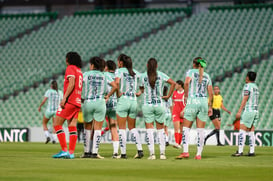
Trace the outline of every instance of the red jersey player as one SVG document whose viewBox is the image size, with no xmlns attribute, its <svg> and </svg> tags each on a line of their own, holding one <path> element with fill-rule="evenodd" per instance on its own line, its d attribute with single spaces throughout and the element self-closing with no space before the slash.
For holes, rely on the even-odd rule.
<svg viewBox="0 0 273 181">
<path fill-rule="evenodd" d="M 66 60 L 67 68 L 65 73 L 64 88 L 64 95 L 56 114 L 56 121 L 54 127 L 58 137 L 62 150 L 58 154 L 51 156 L 54 158 L 63 158 L 74 159 L 74 152 L 77 140 L 77 129 L 76 127 L 78 114 L 80 110 L 81 106 L 81 100 L 82 84 L 83 76 L 81 70 L 81 57 L 75 52 L 69 52 L 66 56 Z M 68 122 L 68 127 L 70 136 L 69 139 L 69 152 L 67 149 L 66 138 L 65 133 L 62 127 L 65 120 L 69 121 Z"/>
<path fill-rule="evenodd" d="M 178 149 L 182 147 L 179 145 L 181 144 L 182 138 L 182 134 L 183 124 L 182 126 L 183 121 L 183 117 L 185 105 L 184 100 L 184 88 L 183 90 L 184 85 L 183 81 L 179 80 L 177 81 L 176 82 L 176 89 L 174 92 L 172 97 L 173 101 L 173 110 L 172 114 L 174 127 L 174 132 L 175 140 L 176 144 L 173 147 Z"/>
</svg>

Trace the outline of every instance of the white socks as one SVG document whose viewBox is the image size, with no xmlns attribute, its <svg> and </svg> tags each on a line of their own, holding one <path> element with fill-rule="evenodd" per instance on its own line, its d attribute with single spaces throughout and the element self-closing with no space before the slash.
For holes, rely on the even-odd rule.
<svg viewBox="0 0 273 181">
<path fill-rule="evenodd" d="M 254 131 L 250 132 L 249 133 L 249 145 L 250 149 L 249 153 L 254 153 L 255 151 L 255 138 Z"/>
<path fill-rule="evenodd" d="M 93 141 L 93 145 L 92 154 L 97 154 L 98 152 L 99 146 L 101 139 L 101 130 L 95 130 L 94 132 Z"/>
<path fill-rule="evenodd" d="M 150 151 L 150 155 L 154 155 L 155 154 L 154 149 L 154 137 L 153 132 L 154 134 L 154 129 L 147 129 L 147 143 L 149 151 Z"/>
<path fill-rule="evenodd" d="M 90 144 L 91 140 L 90 142 L 91 134 L 91 130 L 84 129 L 84 137 L 85 135 L 84 140 L 84 151 L 85 153 L 89 153 L 90 151 Z"/>
<path fill-rule="evenodd" d="M 201 156 L 203 150 L 204 142 L 204 128 L 197 128 L 198 137 L 197 144 L 197 154 L 195 155 L 200 155 Z"/>
<path fill-rule="evenodd" d="M 133 137 L 133 140 L 131 141 L 135 142 L 137 149 L 138 150 L 143 150 L 142 147 L 142 146 L 139 133 L 137 129 L 135 128 L 131 129 L 130 131 Z"/>
<path fill-rule="evenodd" d="M 169 142 L 169 135 L 166 135 L 164 132 L 165 142 Z"/>
<path fill-rule="evenodd" d="M 58 138 L 57 139 L 57 134 L 55 133 L 53 134 L 52 135 L 53 141 L 57 142 Z"/>
<path fill-rule="evenodd" d="M 119 141 L 114 141 L 112 142 L 113 146 L 113 154 L 118 153 Z"/>
<path fill-rule="evenodd" d="M 238 153 L 242 153 L 243 151 L 244 145 L 245 145 L 246 131 L 245 131 L 241 129 L 240 128 L 239 135 L 239 141 L 238 146 L 239 148 Z"/>
<path fill-rule="evenodd" d="M 120 146 L 121 154 L 126 154 L 126 130 L 124 129 L 119 129 L 119 140 Z"/>
<path fill-rule="evenodd" d="M 182 136 L 183 151 L 184 153 L 188 153 L 189 151 L 188 152 L 189 142 L 189 136 L 190 128 L 184 127 L 183 128 L 183 138 Z"/>
<path fill-rule="evenodd" d="M 165 156 L 165 146 L 166 148 L 164 134 L 164 129 L 159 129 L 158 131 L 157 129 L 158 139 L 159 137 L 159 142 L 160 154 L 164 154 Z"/>
<path fill-rule="evenodd" d="M 50 135 L 50 134 L 48 130 L 44 130 L 44 133 L 46 138 L 51 136 Z"/>
</svg>

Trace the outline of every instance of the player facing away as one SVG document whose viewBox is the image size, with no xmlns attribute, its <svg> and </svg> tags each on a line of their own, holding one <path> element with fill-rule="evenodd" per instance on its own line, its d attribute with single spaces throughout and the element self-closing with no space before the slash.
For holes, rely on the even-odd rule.
<svg viewBox="0 0 273 181">
<path fill-rule="evenodd" d="M 231 112 L 225 107 L 223 103 L 223 99 L 220 93 L 220 89 L 219 86 L 214 86 L 213 104 L 212 107 L 213 113 L 211 117 L 210 115 L 210 120 L 212 121 L 215 128 L 215 129 L 208 134 L 205 139 L 204 145 L 205 145 L 208 138 L 216 134 L 217 142 L 217 146 L 224 146 L 220 141 L 220 133 L 221 117 L 220 110 L 222 109 L 228 113 L 229 114 L 231 114 Z"/>
<path fill-rule="evenodd" d="M 172 99 L 169 99 L 167 100 L 164 99 L 162 100 L 165 108 L 165 113 L 164 128 L 165 136 L 164 134 L 165 138 L 165 145 L 168 146 L 169 146 L 169 139 L 168 128 L 170 124 L 172 121 L 172 112 L 173 108 L 172 103 Z M 167 96 L 168 94 L 168 87 L 166 86 L 164 86 L 163 91 L 163 96 Z"/>
<path fill-rule="evenodd" d="M 117 158 L 118 156 L 119 141 L 119 137 L 117 127 L 116 110 L 117 102 L 117 98 L 116 94 L 113 94 L 109 99 L 106 104 L 106 116 L 108 120 L 109 127 L 111 132 L 112 141 L 113 145 L 113 158 Z M 107 61 L 106 62 L 105 71 L 105 75 L 111 77 L 112 81 L 115 81 L 115 75 L 116 65 L 114 61 L 110 60 L 109 60 Z M 112 87 L 108 85 L 107 90 L 108 88 L 108 92 L 110 92 L 112 88 Z"/>
<path fill-rule="evenodd" d="M 183 125 L 183 118 L 185 105 L 184 98 L 184 82 L 180 80 L 178 80 L 176 81 L 175 90 L 172 97 L 173 101 L 173 113 L 172 111 L 174 129 L 175 143 L 176 141 L 175 145 L 173 145 L 174 148 L 181 149 L 182 133 Z"/>
<path fill-rule="evenodd" d="M 39 113 L 41 111 L 41 107 L 45 104 L 46 101 L 48 101 L 47 105 L 43 118 L 43 123 L 42 121 L 44 133 L 46 138 L 46 140 L 45 144 L 46 144 L 51 140 L 47 125 L 49 120 L 52 118 L 54 125 L 56 113 L 59 106 L 60 102 L 63 97 L 63 93 L 59 90 L 58 91 L 58 86 L 56 81 L 54 79 L 51 83 L 51 88 L 47 90 L 44 96 L 44 98 L 40 105 L 38 109 Z M 55 131 L 53 127 L 52 142 L 54 144 L 55 144 L 57 140 L 57 136 Z"/>
<path fill-rule="evenodd" d="M 137 89 L 139 80 L 139 73 L 133 69 L 132 61 L 130 57 L 124 54 L 120 54 L 118 58 L 118 65 L 119 69 L 116 70 L 115 75 L 116 79 L 115 80 L 117 84 L 118 88 L 117 94 L 118 96 L 118 100 L 116 112 L 119 129 L 119 137 L 120 147 L 121 153 L 120 158 L 125 159 L 127 158 L 126 151 L 126 121 L 128 124 L 128 128 L 130 131 L 135 142 L 138 151 L 134 158 L 141 158 L 144 156 L 142 147 L 138 130 L 135 128 L 136 123 L 137 107 L 137 101 L 136 97 L 141 95 L 141 91 L 137 93 Z"/>
<path fill-rule="evenodd" d="M 183 136 L 182 140 L 183 146 L 183 152 L 176 159 L 189 158 L 189 153 L 188 149 L 189 145 L 189 133 L 193 123 L 196 119 L 197 135 L 198 133 L 197 144 L 197 153 L 194 159 L 201 160 L 201 156 L 203 148 L 204 142 L 204 129 L 208 116 L 212 116 L 212 97 L 213 99 L 212 83 L 209 75 L 203 71 L 206 66 L 206 61 L 200 57 L 198 57 L 193 60 L 193 69 L 188 70 L 186 74 L 185 84 L 184 85 L 185 89 L 185 93 L 184 98 L 186 105 L 184 113 L 183 132 Z M 208 104 L 207 92 L 209 95 L 209 102 Z"/>
<path fill-rule="evenodd" d="M 98 151 L 101 139 L 101 131 L 105 117 L 106 111 L 106 103 L 109 99 L 109 98 L 117 89 L 115 82 L 110 76 L 104 74 L 102 71 L 104 68 L 104 60 L 98 57 L 92 57 L 90 60 L 90 71 L 84 73 L 83 78 L 83 84 L 82 99 L 85 101 L 82 107 L 85 124 L 85 133 L 86 137 L 84 147 L 85 157 L 89 157 L 86 155 L 89 154 L 91 158 L 103 158 L 98 155 Z M 94 121 L 93 125 L 94 129 L 93 142 L 90 142 L 91 133 L 92 127 L 92 121 Z M 112 88 L 106 96 L 107 90 L 107 85 L 110 85 Z M 92 150 L 89 150 L 91 146 Z"/>
<path fill-rule="evenodd" d="M 66 55 L 66 62 L 67 66 L 65 74 L 64 85 L 64 95 L 56 114 L 56 121 L 54 127 L 62 150 L 57 154 L 53 155 L 53 158 L 67 158 L 74 159 L 74 151 L 76 146 L 77 140 L 77 119 L 81 106 L 82 79 L 83 79 L 81 70 L 82 62 L 81 58 L 79 54 L 75 52 L 68 52 Z M 67 150 L 67 146 L 65 133 L 62 126 L 66 119 L 68 123 L 68 128 L 70 136 L 69 137 L 69 151 Z"/>
<path fill-rule="evenodd" d="M 243 149 L 245 144 L 246 132 L 249 132 L 249 145 L 250 149 L 248 154 L 246 155 L 249 156 L 255 156 L 255 136 L 254 131 L 258 121 L 259 121 L 258 101 L 259 99 L 259 91 L 258 87 L 255 82 L 256 76 L 256 72 L 249 71 L 247 74 L 245 81 L 246 83 L 243 89 L 242 95 L 243 99 L 242 100 L 241 105 L 236 115 L 236 120 L 239 120 L 241 117 L 240 124 L 239 136 L 238 151 L 235 153 L 231 155 L 237 157 L 244 155 L 243 154 Z"/>
<path fill-rule="evenodd" d="M 155 58 L 149 58 L 147 65 L 147 72 L 142 74 L 140 83 L 141 89 L 144 93 L 143 98 L 143 103 L 142 110 L 145 122 L 146 129 L 147 133 L 147 143 L 150 154 L 148 158 L 150 160 L 154 160 L 156 159 L 154 147 L 154 123 L 156 124 L 157 132 L 159 140 L 160 155 L 160 159 L 165 160 L 166 158 L 165 153 L 165 149 L 166 145 L 165 144 L 164 131 L 165 109 L 163 99 L 168 100 L 171 96 L 174 90 L 175 82 L 171 79 L 165 74 L 157 70 L 157 66 L 158 66 L 157 62 Z M 171 85 L 170 90 L 167 96 L 163 96 L 163 87 L 166 82 Z"/>
</svg>

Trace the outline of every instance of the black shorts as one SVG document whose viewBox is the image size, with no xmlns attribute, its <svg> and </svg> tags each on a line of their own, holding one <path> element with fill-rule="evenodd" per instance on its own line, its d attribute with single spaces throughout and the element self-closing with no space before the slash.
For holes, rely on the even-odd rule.
<svg viewBox="0 0 273 181">
<path fill-rule="evenodd" d="M 213 115 L 211 116 L 210 117 L 211 120 L 213 120 L 217 118 L 218 118 L 220 122 L 221 118 L 220 111 L 219 109 L 213 109 Z"/>
</svg>

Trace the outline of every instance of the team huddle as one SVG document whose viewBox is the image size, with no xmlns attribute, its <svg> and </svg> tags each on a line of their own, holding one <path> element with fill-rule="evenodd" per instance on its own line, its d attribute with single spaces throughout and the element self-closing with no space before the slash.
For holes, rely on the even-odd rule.
<svg viewBox="0 0 273 181">
<path fill-rule="evenodd" d="M 142 96 L 142 109 L 147 135 L 147 143 L 149 151 L 149 160 L 156 160 L 154 145 L 154 124 L 156 127 L 158 138 L 160 154 L 160 159 L 166 160 L 165 147 L 169 145 L 167 128 L 172 119 L 175 131 L 175 148 L 181 148 L 181 143 L 183 146 L 183 152 L 176 159 L 189 158 L 189 150 L 190 130 L 194 122 L 196 122 L 197 133 L 197 153 L 194 158 L 200 161 L 204 145 L 209 136 L 205 137 L 204 129 L 209 116 L 213 121 L 221 115 L 214 107 L 214 98 L 211 77 L 203 70 L 207 65 L 207 61 L 200 57 L 195 58 L 192 63 L 193 68 L 187 71 L 185 82 L 179 80 L 175 82 L 169 76 L 162 72 L 157 70 L 158 65 L 156 58 L 150 58 L 147 62 L 147 71 L 144 73 L 140 73 L 133 68 L 133 60 L 128 56 L 122 53 L 117 59 L 117 68 L 114 61 L 109 60 L 105 61 L 99 57 L 92 57 L 90 60 L 90 70 L 82 74 L 81 69 L 81 57 L 75 52 L 69 52 L 66 56 L 66 60 L 67 68 L 65 73 L 64 88 L 63 96 L 53 84 L 51 84 L 51 89 L 47 92 L 43 101 L 39 107 L 39 111 L 47 99 L 52 102 L 59 102 L 58 109 L 55 104 L 46 110 L 43 120 L 44 131 L 47 138 L 46 143 L 50 141 L 48 130 L 46 126 L 49 119 L 56 113 L 56 117 L 52 123 L 61 147 L 61 151 L 57 154 L 53 155 L 53 158 L 62 158 L 73 159 L 77 138 L 77 120 L 80 109 L 82 110 L 84 119 L 84 153 L 81 158 L 104 158 L 98 154 L 101 140 L 102 128 L 105 118 L 109 120 L 109 128 L 111 132 L 113 148 L 113 154 L 112 158 L 126 159 L 126 130 L 127 126 L 132 136 L 132 140 L 136 145 L 136 155 L 133 157 L 140 160 L 144 155 L 139 133 L 136 127 L 137 105 L 137 97 Z M 254 134 L 254 130 L 258 120 L 258 97 L 259 93 L 258 88 L 254 82 L 256 77 L 256 72 L 248 72 L 246 79 L 246 85 L 244 89 L 243 100 L 240 108 L 235 118 L 241 119 L 239 139 L 239 150 L 232 156 L 242 156 L 246 133 L 250 131 L 250 151 L 248 156 L 254 156 L 255 139 Z M 69 148 L 67 148 L 65 133 L 62 126 L 66 119 L 68 123 L 69 137 Z M 214 133 L 219 137 L 219 128 L 215 127 Z M 230 113 L 220 101 L 221 108 Z M 56 142 L 56 136 L 53 136 L 53 142 Z M 120 155 L 118 152 L 120 147 Z"/>
</svg>

